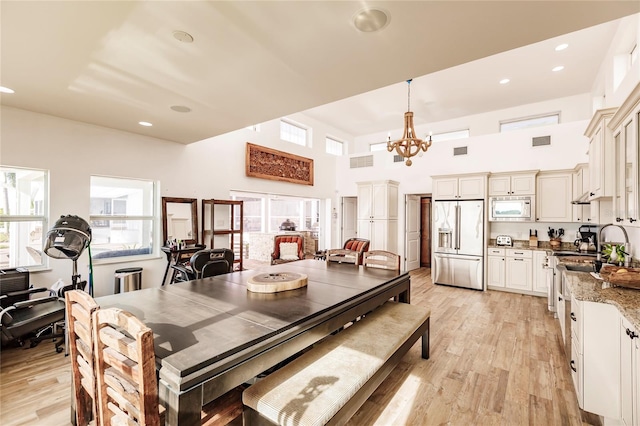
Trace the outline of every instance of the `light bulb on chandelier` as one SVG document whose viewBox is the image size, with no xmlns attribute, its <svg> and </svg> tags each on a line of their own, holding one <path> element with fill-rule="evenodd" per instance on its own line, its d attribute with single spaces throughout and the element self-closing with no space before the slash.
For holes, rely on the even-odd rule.
<svg viewBox="0 0 640 426">
<path fill-rule="evenodd" d="M 408 107 L 407 111 L 404 115 L 404 132 L 402 138 L 393 142 L 391 140 L 390 134 L 388 135 L 387 150 L 391 153 L 394 149 L 397 153 L 406 159 L 405 165 L 411 166 L 412 162 L 410 158 L 422 152 L 426 152 L 432 143 L 431 135 L 429 135 L 429 139 L 424 141 L 416 137 L 413 122 L 413 112 L 410 111 L 410 86 L 412 79 L 407 80 L 408 86 Z"/>
</svg>

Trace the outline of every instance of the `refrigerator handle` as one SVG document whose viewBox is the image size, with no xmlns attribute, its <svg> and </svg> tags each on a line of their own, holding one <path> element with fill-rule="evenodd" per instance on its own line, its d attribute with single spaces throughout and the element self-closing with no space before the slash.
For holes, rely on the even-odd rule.
<svg viewBox="0 0 640 426">
<path fill-rule="evenodd" d="M 455 211 L 456 230 L 455 249 L 458 250 L 460 249 L 460 240 L 461 228 L 460 230 L 461 222 L 461 215 L 460 211 L 461 207 L 457 204 Z"/>
</svg>

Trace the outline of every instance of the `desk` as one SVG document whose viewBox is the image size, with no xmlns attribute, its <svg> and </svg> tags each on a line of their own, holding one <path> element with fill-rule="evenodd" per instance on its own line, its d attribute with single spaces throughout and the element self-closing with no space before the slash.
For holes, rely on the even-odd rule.
<svg viewBox="0 0 640 426">
<path fill-rule="evenodd" d="M 167 425 L 200 425 L 200 410 L 202 406 L 321 339 L 353 319 L 374 309 L 392 297 L 398 296 L 401 302 L 410 303 L 410 281 L 408 273 L 321 262 L 310 259 L 285 264 L 269 266 L 156 288 L 146 289 L 97 298 L 97 302 L 102 308 L 117 307 L 131 312 L 153 330 L 157 365 L 159 369 L 159 393 L 162 404 L 167 408 Z M 246 288 L 247 279 L 259 273 L 285 271 L 303 273 L 308 276 L 308 285 L 302 288 L 273 294 L 251 293 Z"/>
<path fill-rule="evenodd" d="M 161 247 L 161 249 L 165 254 L 167 258 L 167 264 L 161 285 L 164 286 L 171 265 L 189 260 L 192 255 L 198 251 L 202 250 L 206 248 L 206 246 L 202 244 L 196 244 L 192 245 L 189 245 L 180 249 L 171 249 L 166 246 Z M 174 272 L 170 281 L 170 285 L 175 277 L 175 272 Z"/>
</svg>

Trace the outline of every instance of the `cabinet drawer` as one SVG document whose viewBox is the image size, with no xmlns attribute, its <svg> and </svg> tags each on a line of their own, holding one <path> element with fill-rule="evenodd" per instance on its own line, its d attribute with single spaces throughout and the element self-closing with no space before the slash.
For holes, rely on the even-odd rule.
<svg viewBox="0 0 640 426">
<path fill-rule="evenodd" d="M 531 259 L 532 257 L 532 250 L 516 249 L 506 249 L 506 256 L 509 257 L 524 258 Z"/>
<path fill-rule="evenodd" d="M 505 249 L 501 248 L 489 248 L 488 251 L 488 255 L 491 256 L 505 256 Z"/>
</svg>

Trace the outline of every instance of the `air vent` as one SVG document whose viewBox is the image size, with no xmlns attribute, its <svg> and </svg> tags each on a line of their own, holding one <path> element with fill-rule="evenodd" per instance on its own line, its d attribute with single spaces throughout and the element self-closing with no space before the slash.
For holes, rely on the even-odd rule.
<svg viewBox="0 0 640 426">
<path fill-rule="evenodd" d="M 366 155 L 368 156 L 352 157 L 350 159 L 350 168 L 354 168 L 371 167 L 373 166 L 373 155 Z"/>
<path fill-rule="evenodd" d="M 454 147 L 453 151 L 453 155 L 456 156 L 463 155 L 467 155 L 467 147 L 465 146 L 463 147 Z"/>
<path fill-rule="evenodd" d="M 533 147 L 540 146 L 551 145 L 550 136 L 543 136 L 541 137 L 533 137 L 532 140 L 532 145 Z"/>
<path fill-rule="evenodd" d="M 403 162 L 405 161 L 405 158 L 403 156 L 399 155 L 394 155 L 394 163 Z"/>
</svg>

